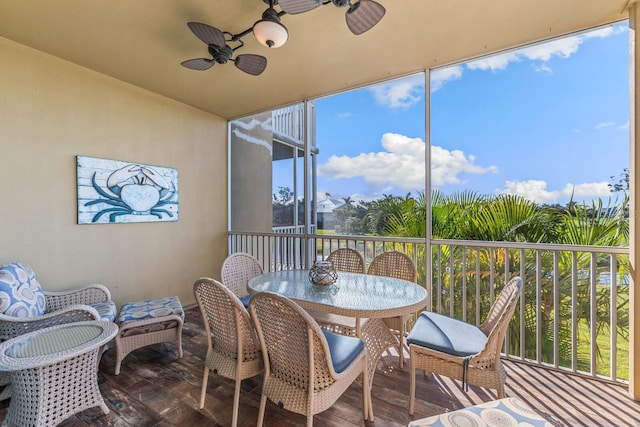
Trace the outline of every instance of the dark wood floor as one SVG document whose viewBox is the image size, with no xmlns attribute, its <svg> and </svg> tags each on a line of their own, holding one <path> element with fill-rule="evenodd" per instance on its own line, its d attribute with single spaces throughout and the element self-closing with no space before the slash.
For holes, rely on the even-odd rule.
<svg viewBox="0 0 640 427">
<path fill-rule="evenodd" d="M 102 358 L 99 377 L 101 389 L 111 413 L 105 415 L 97 408 L 90 409 L 68 419 L 60 425 L 68 427 L 83 426 L 159 427 L 164 426 L 228 426 L 231 422 L 234 382 L 211 374 L 205 408 L 200 410 L 198 405 L 206 343 L 199 311 L 196 307 L 188 309 L 183 334 L 184 358 L 178 359 L 174 348 L 168 344 L 153 345 L 130 354 L 123 363 L 120 375 L 113 375 L 114 349 L 108 350 Z M 507 395 L 520 397 L 556 426 L 640 426 L 640 405 L 629 398 L 625 387 L 545 370 L 520 363 L 506 362 L 508 375 Z M 496 392 L 471 386 L 468 392 L 462 392 L 458 382 L 437 376 L 425 381 L 420 374 L 417 389 L 415 416 L 408 415 L 409 368 L 399 370 L 396 357 L 389 353 L 380 362 L 374 379 L 373 398 L 375 424 L 363 422 L 361 386 L 355 384 L 328 410 L 314 417 L 315 426 L 406 426 L 409 421 L 483 402 L 496 399 Z M 261 386 L 260 377 L 243 381 L 240 403 L 239 426 L 254 426 L 257 420 Z M 283 427 L 304 425 L 306 418 L 282 409 L 268 402 L 265 425 Z M 8 400 L 0 403 L 0 418 L 4 418 L 8 405 Z"/>
</svg>

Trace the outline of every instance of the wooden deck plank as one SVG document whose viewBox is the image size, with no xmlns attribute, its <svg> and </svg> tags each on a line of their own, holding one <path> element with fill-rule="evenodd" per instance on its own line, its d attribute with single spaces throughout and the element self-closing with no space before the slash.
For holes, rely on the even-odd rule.
<svg viewBox="0 0 640 427">
<path fill-rule="evenodd" d="M 206 347 L 206 339 L 198 308 L 191 308 L 186 311 L 186 319 L 183 335 L 184 358 L 177 360 L 177 351 L 169 344 L 154 345 L 131 353 L 123 362 L 120 376 L 113 375 L 115 350 L 113 346 L 103 355 L 99 376 L 100 386 L 110 412 L 106 416 L 97 408 L 90 409 L 65 420 L 61 427 L 84 427 L 89 426 L 108 427 L 229 426 L 231 422 L 234 387 L 234 381 L 210 374 L 204 410 L 198 407 Z M 435 375 L 425 379 L 420 373 L 417 378 L 415 415 L 409 416 L 407 408 L 409 388 L 409 366 L 399 370 L 396 356 L 392 350 L 383 356 L 378 365 L 374 380 L 372 395 L 375 423 L 364 423 L 362 412 L 362 393 L 360 384 L 353 384 L 336 404 L 326 411 L 314 417 L 314 425 L 320 427 L 347 426 L 368 426 L 401 427 L 407 425 L 409 421 L 496 399 L 496 391 L 470 386 L 467 392 L 461 389 L 459 382 Z M 515 362 L 506 361 L 507 379 L 506 395 L 519 397 L 557 426 L 640 426 L 640 403 L 630 400 L 626 387 Z M 261 385 L 261 376 L 243 381 L 240 400 L 239 427 L 253 427 L 257 422 Z M 269 402 L 266 409 L 265 425 L 269 427 L 290 427 L 304 425 L 306 417 L 291 413 Z M 0 418 L 5 416 L 9 401 L 0 402 Z"/>
</svg>

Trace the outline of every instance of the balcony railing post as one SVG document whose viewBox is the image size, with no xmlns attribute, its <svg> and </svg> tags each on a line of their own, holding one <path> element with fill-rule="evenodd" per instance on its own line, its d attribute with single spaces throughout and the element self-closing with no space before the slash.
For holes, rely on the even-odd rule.
<svg viewBox="0 0 640 427">
<path fill-rule="evenodd" d="M 267 272 L 276 269 L 307 268 L 316 257 L 323 259 L 332 251 L 341 247 L 352 247 L 363 255 L 366 266 L 381 251 L 393 249 L 404 251 L 413 259 L 420 274 L 418 283 L 428 287 L 431 302 L 437 311 L 458 316 L 467 321 L 474 319 L 476 324 L 481 323 L 497 291 L 514 275 L 519 274 L 524 280 L 524 291 L 520 299 L 519 316 L 515 316 L 505 343 L 503 356 L 542 367 L 570 371 L 576 374 L 624 384 L 628 378 L 620 374 L 621 360 L 628 364 L 628 356 L 619 352 L 624 333 L 617 333 L 627 327 L 617 312 L 619 303 L 629 297 L 628 281 L 621 274 L 627 274 L 628 261 L 619 259 L 628 256 L 628 247 L 605 247 L 503 242 L 489 242 L 446 240 L 431 240 L 431 247 L 421 250 L 425 240 L 374 236 L 344 236 L 308 234 L 301 227 L 281 227 L 269 233 L 229 232 L 228 244 L 230 252 L 243 251 L 260 257 Z M 417 264 L 428 261 L 430 267 Z M 475 292 L 470 292 L 469 286 L 475 286 Z M 418 253 L 430 254 L 421 258 Z"/>
</svg>

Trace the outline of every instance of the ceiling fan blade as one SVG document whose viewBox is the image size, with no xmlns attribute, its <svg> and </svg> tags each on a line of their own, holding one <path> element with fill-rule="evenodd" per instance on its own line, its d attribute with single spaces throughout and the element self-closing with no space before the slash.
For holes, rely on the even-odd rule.
<svg viewBox="0 0 640 427">
<path fill-rule="evenodd" d="M 311 10 L 323 4 L 321 0 L 279 0 L 278 3 L 282 9 L 284 11 L 288 14 L 298 14 L 306 12 Z"/>
<path fill-rule="evenodd" d="M 195 22 L 189 22 L 188 26 L 195 35 L 201 40 L 208 45 L 213 45 L 219 47 L 224 47 L 226 43 L 224 35 L 220 30 L 214 27 L 210 26 L 206 24 Z"/>
<path fill-rule="evenodd" d="M 256 76 L 262 73 L 266 67 L 267 63 L 267 59 L 263 56 L 252 54 L 243 54 L 237 56 L 234 61 L 236 67 L 245 72 L 252 75 Z"/>
<path fill-rule="evenodd" d="M 198 70 L 200 71 L 207 70 L 215 65 L 215 62 L 211 59 L 201 58 L 192 59 L 188 60 L 182 62 L 181 65 L 187 68 L 194 70 Z"/>
<path fill-rule="evenodd" d="M 382 18 L 386 12 L 385 8 L 380 4 L 372 0 L 359 0 L 359 1 L 351 5 L 346 14 L 346 19 L 347 25 L 353 34 L 358 35 L 367 31 L 377 24 Z"/>
</svg>

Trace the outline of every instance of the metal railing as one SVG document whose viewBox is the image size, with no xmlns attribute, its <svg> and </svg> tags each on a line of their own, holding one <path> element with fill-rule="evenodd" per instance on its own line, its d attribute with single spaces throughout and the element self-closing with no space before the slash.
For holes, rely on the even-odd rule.
<svg viewBox="0 0 640 427">
<path fill-rule="evenodd" d="M 508 280 L 514 276 L 522 276 L 524 283 L 524 291 L 506 337 L 503 349 L 504 357 L 548 368 L 572 372 L 578 375 L 626 384 L 628 377 L 628 304 L 629 300 L 628 269 L 628 247 L 579 246 L 504 242 L 432 240 L 429 252 L 425 239 L 322 235 L 310 234 L 229 232 L 229 253 L 248 252 L 260 260 L 265 271 L 308 267 L 313 260 L 325 258 L 330 252 L 341 247 L 352 247 L 362 254 L 367 266 L 376 255 L 384 251 L 397 250 L 408 254 L 416 265 L 419 284 L 426 287 L 430 295 L 428 309 L 480 325 L 491 303 Z M 432 277 L 427 280 L 428 271 Z"/>
<path fill-rule="evenodd" d="M 275 110 L 272 113 L 272 126 L 274 134 L 286 137 L 293 140 L 302 142 L 304 139 L 304 109 L 302 104 L 286 107 Z"/>
<path fill-rule="evenodd" d="M 285 234 L 304 234 L 305 230 L 305 226 L 303 225 L 293 225 L 289 226 L 283 226 L 273 227 L 272 229 L 274 233 Z M 315 224 L 311 228 L 311 232 L 315 232 L 316 228 Z"/>
</svg>

